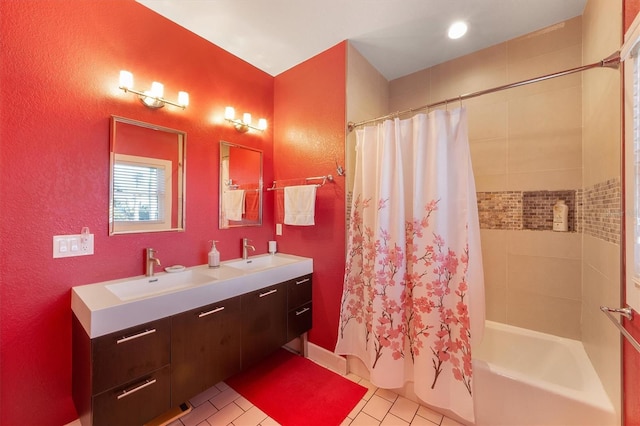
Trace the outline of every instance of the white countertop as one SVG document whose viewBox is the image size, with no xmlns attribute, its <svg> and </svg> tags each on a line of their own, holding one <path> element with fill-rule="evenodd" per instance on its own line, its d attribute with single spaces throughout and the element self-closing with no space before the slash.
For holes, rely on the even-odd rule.
<svg viewBox="0 0 640 426">
<path fill-rule="evenodd" d="M 240 270 L 227 265 L 239 260 L 222 262 L 220 268 L 208 268 L 207 264 L 188 268 L 184 271 L 191 271 L 199 277 L 198 283 L 175 289 L 122 300 L 107 287 L 135 280 L 166 276 L 166 272 L 158 273 L 153 277 L 139 276 L 72 287 L 72 310 L 91 339 L 97 337 L 130 327 L 190 310 L 286 281 L 313 272 L 313 259 L 279 253 L 274 256 L 289 262 L 283 265 L 254 270 Z M 257 260 L 271 254 L 250 257 Z"/>
</svg>

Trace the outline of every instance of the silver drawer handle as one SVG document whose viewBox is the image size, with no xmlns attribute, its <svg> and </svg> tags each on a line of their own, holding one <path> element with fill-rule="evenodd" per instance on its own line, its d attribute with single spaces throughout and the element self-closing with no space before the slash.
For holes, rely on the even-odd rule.
<svg viewBox="0 0 640 426">
<path fill-rule="evenodd" d="M 221 311 L 225 309 L 224 305 L 223 307 L 218 307 L 206 312 L 202 312 L 197 316 L 200 318 L 216 313 Z"/>
<path fill-rule="evenodd" d="M 138 386 L 132 389 L 125 390 L 120 394 L 117 397 L 118 401 L 119 400 L 136 392 L 155 383 L 156 383 L 156 379 L 149 379 L 145 381 L 145 382 Z"/>
<path fill-rule="evenodd" d="M 259 296 L 261 298 L 277 292 L 279 290 L 275 289 L 273 289 L 265 293 L 260 293 Z"/>
<path fill-rule="evenodd" d="M 142 332 L 132 335 L 123 337 L 117 340 L 117 344 L 123 343 L 147 335 L 151 334 L 156 332 L 156 329 L 149 329 Z"/>
<path fill-rule="evenodd" d="M 305 308 L 300 311 L 296 311 L 296 316 L 298 316 L 310 310 L 311 309 L 307 307 Z"/>
<path fill-rule="evenodd" d="M 296 281 L 296 285 L 299 285 L 307 282 L 311 280 L 309 278 L 305 278 L 300 281 Z"/>
</svg>

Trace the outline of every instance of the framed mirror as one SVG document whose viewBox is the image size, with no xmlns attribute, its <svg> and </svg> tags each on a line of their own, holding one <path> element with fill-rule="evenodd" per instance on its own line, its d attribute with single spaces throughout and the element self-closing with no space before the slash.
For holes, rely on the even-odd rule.
<svg viewBox="0 0 640 426">
<path fill-rule="evenodd" d="M 109 234 L 173 231 L 183 231 L 185 226 L 185 168 L 186 132 L 116 116 L 111 117 Z"/>
<path fill-rule="evenodd" d="M 223 141 L 220 141 L 220 176 L 219 225 L 220 229 L 226 229 L 234 227 L 251 226 L 262 226 L 262 190 L 263 186 L 262 169 L 263 153 L 259 150 Z"/>
</svg>

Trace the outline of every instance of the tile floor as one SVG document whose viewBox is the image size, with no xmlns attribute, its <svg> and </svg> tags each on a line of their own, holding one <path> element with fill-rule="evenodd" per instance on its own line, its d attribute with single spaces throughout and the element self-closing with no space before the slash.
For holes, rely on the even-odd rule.
<svg viewBox="0 0 640 426">
<path fill-rule="evenodd" d="M 369 389 L 340 426 L 432 426 L 436 425 L 445 426 L 462 426 L 461 424 L 438 413 L 426 407 L 422 406 L 391 391 L 377 388 L 368 381 L 350 373 L 347 378 Z M 280 425 L 227 385 L 222 382 L 196 396 L 190 401 L 194 408 L 190 413 L 171 423 L 167 426 L 276 426 Z M 65 426 L 81 426 L 79 419 Z"/>
<path fill-rule="evenodd" d="M 356 406 L 340 426 L 403 426 L 407 425 L 420 426 L 461 426 L 460 423 L 443 416 L 428 408 L 402 397 L 391 391 L 377 388 L 369 382 L 355 375 L 351 374 L 346 377 L 369 389 L 362 399 Z M 168 426 L 275 426 L 279 424 L 224 383 L 220 383 L 190 400 L 195 409 L 180 419 L 173 422 Z"/>
</svg>

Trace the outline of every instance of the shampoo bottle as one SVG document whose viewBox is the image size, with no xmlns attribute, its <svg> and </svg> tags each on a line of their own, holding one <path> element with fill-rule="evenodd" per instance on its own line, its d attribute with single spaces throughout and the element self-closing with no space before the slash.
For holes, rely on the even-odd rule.
<svg viewBox="0 0 640 426">
<path fill-rule="evenodd" d="M 216 240 L 212 240 L 211 242 L 212 244 L 211 249 L 208 254 L 208 266 L 211 268 L 216 268 L 220 266 L 220 254 L 216 247 Z"/>
</svg>

